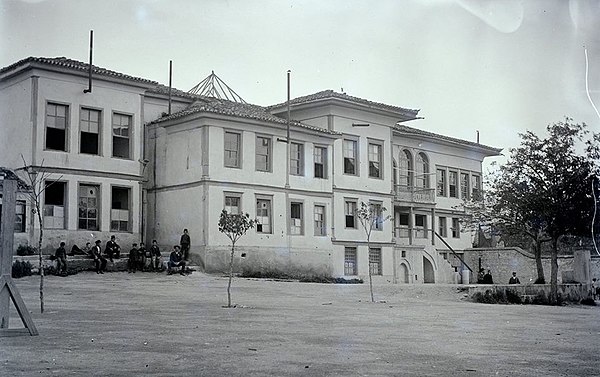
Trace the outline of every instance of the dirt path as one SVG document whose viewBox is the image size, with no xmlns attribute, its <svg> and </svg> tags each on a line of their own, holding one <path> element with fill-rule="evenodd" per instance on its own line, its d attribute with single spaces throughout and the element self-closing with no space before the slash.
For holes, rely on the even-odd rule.
<svg viewBox="0 0 600 377">
<path fill-rule="evenodd" d="M 115 273 L 101 275 L 83 273 L 65 278 L 49 277 L 46 281 L 46 313 L 39 315 L 36 277 L 16 280 L 40 333 L 38 337 L 0 338 L 0 376 L 74 376 L 83 375 L 116 376 L 130 375 L 167 376 L 448 376 L 582 376 L 599 375 L 600 307 L 555 307 L 484 305 L 464 301 L 455 286 L 431 285 L 388 285 L 374 287 L 378 303 L 369 303 L 368 285 L 332 285 L 235 279 L 233 285 L 233 301 L 241 306 L 233 309 L 221 308 L 227 299 L 225 278 L 197 273 L 189 276 Z M 11 327 L 19 325 L 14 318 Z"/>
</svg>

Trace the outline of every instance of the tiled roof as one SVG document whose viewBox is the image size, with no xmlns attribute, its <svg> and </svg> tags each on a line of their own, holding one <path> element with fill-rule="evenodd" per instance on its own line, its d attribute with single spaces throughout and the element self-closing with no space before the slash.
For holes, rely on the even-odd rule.
<svg viewBox="0 0 600 377">
<path fill-rule="evenodd" d="M 295 98 L 290 100 L 291 105 L 311 102 L 324 99 L 335 98 L 356 103 L 370 107 L 370 108 L 398 113 L 401 113 L 407 116 L 416 117 L 419 111 L 420 110 L 409 109 L 385 104 L 364 99 L 333 91 L 334 90 L 325 90 L 309 95 Z M 266 109 L 272 109 L 278 107 L 285 106 L 286 102 L 270 106 Z"/>
<path fill-rule="evenodd" d="M 0 179 L 0 187 L 2 187 L 2 181 L 3 179 L 7 179 L 16 180 L 17 182 L 17 187 L 19 191 L 28 191 L 30 190 L 30 186 L 20 178 L 11 170 L 7 168 L 1 167 L 0 168 L 0 177 L 2 177 L 2 179 Z"/>
<path fill-rule="evenodd" d="M 206 112 L 263 121 L 280 124 L 287 125 L 287 120 L 269 113 L 265 108 L 257 105 L 236 102 L 209 97 L 193 95 L 198 99 L 185 109 L 167 116 L 158 119 L 151 123 L 159 123 L 170 120 L 177 119 L 190 115 L 198 113 Z M 291 126 L 298 127 L 326 134 L 335 135 L 341 135 L 341 133 L 313 126 L 293 120 L 290 122 Z"/>
<path fill-rule="evenodd" d="M 183 91 L 175 88 L 171 88 L 171 95 L 190 99 L 194 100 L 203 98 L 202 96 Z M 164 95 L 168 95 L 169 91 L 169 87 L 161 84 L 159 84 L 156 86 L 145 91 L 148 93 L 152 93 Z"/>
<path fill-rule="evenodd" d="M 469 146 L 475 147 L 487 150 L 491 152 L 499 153 L 503 148 L 497 148 L 461 139 L 451 137 L 422 130 L 400 124 L 396 124 L 393 129 L 403 133 L 415 135 L 430 137 L 434 138 L 464 145 Z"/>
<path fill-rule="evenodd" d="M 90 64 L 63 57 L 52 58 L 36 57 L 28 57 L 4 68 L 0 69 L 0 75 L 20 66 L 30 63 L 35 63 L 80 71 L 84 72 L 88 72 Z M 93 65 L 92 71 L 94 75 L 97 75 L 110 77 L 127 80 L 145 84 L 158 85 L 157 81 L 154 81 L 117 72 Z"/>
</svg>

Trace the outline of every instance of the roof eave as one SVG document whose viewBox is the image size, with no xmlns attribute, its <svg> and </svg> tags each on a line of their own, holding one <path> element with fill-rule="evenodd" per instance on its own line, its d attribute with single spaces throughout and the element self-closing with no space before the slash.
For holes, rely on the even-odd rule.
<svg viewBox="0 0 600 377">
<path fill-rule="evenodd" d="M 488 146 L 481 144 L 473 144 L 466 141 L 462 142 L 455 140 L 450 140 L 434 136 L 435 135 L 428 135 L 408 132 L 396 129 L 394 129 L 393 132 L 400 135 L 405 135 L 413 138 L 417 138 L 431 140 L 435 140 L 436 143 L 448 145 L 453 146 L 460 146 L 461 148 L 465 148 L 476 151 L 483 154 L 487 157 L 496 156 L 500 155 L 503 148 L 497 148 Z"/>
</svg>

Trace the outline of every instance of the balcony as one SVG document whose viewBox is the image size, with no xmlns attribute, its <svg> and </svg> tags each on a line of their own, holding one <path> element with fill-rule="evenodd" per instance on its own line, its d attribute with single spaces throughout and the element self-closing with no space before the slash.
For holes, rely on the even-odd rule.
<svg viewBox="0 0 600 377">
<path fill-rule="evenodd" d="M 406 225 L 401 225 L 394 228 L 394 236 L 396 240 L 396 244 L 407 245 L 417 244 L 421 245 L 431 243 L 432 230 L 427 228 L 421 227 L 415 227 L 411 228 Z"/>
<path fill-rule="evenodd" d="M 435 204 L 435 193 L 433 188 L 414 187 L 410 186 L 400 185 L 395 185 L 394 190 L 395 200 L 398 201 L 412 203 Z"/>
</svg>

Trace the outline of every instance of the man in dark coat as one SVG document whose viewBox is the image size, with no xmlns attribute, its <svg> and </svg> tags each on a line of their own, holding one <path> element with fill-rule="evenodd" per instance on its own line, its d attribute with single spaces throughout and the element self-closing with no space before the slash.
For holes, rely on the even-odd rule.
<svg viewBox="0 0 600 377">
<path fill-rule="evenodd" d="M 61 242 L 60 247 L 56 249 L 55 256 L 57 263 L 57 274 L 67 275 L 67 253 L 65 247 L 65 242 Z"/>
<path fill-rule="evenodd" d="M 161 253 L 156 240 L 152 240 L 152 245 L 150 249 L 150 255 L 151 261 L 150 266 L 152 270 L 159 271 L 161 270 Z"/>
<path fill-rule="evenodd" d="M 97 274 L 103 274 L 106 269 L 107 260 L 106 259 L 102 254 L 100 244 L 101 246 L 101 241 L 96 239 L 95 244 L 95 245 L 92 249 L 92 256 L 94 259 L 95 269 Z"/>
<path fill-rule="evenodd" d="M 189 260 L 189 253 L 191 242 L 190 235 L 189 237 L 188 229 L 184 229 L 184 233 L 182 235 L 180 239 L 181 250 L 183 257 L 184 260 L 187 261 Z"/>
<path fill-rule="evenodd" d="M 509 280 L 509 284 L 521 284 L 519 279 L 516 275 L 518 274 L 515 272 L 513 272 L 511 278 Z"/>
<path fill-rule="evenodd" d="M 110 240 L 106 244 L 105 252 L 111 262 L 113 262 L 113 258 L 119 259 L 120 257 L 120 247 L 116 242 L 116 236 L 112 235 Z"/>
<path fill-rule="evenodd" d="M 492 276 L 491 271 L 492 270 L 488 269 L 486 274 L 484 275 L 483 280 L 483 284 L 493 284 L 493 280 Z"/>
<path fill-rule="evenodd" d="M 131 272 L 135 273 L 138 266 L 138 254 L 137 243 L 133 243 L 132 248 L 129 253 L 128 266 L 128 272 L 131 273 Z"/>
<path fill-rule="evenodd" d="M 186 264 L 182 257 L 179 246 L 175 245 L 173 250 L 170 255 L 170 258 L 168 264 L 168 275 L 172 274 L 173 268 L 177 267 L 181 267 L 180 275 L 185 275 L 185 268 Z"/>
</svg>

